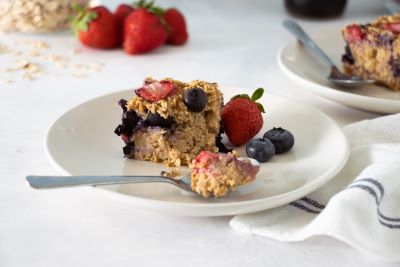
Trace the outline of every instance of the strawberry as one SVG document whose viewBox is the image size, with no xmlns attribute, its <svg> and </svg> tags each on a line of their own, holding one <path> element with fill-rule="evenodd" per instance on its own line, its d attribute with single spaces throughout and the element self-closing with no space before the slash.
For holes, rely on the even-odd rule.
<svg viewBox="0 0 400 267">
<path fill-rule="evenodd" d="M 116 21 L 113 15 L 107 8 L 103 6 L 99 6 L 92 8 L 87 9 L 80 5 L 76 4 L 75 3 L 74 8 L 77 12 L 77 16 L 73 19 L 72 26 L 73 30 L 78 37 L 81 43 L 89 47 L 101 49 L 108 49 L 117 47 L 119 44 L 119 37 L 117 25 Z"/>
<path fill-rule="evenodd" d="M 166 10 L 164 14 L 164 18 L 168 26 L 169 33 L 168 38 L 166 42 L 170 44 L 179 45 L 181 45 L 185 43 L 188 39 L 188 33 L 187 33 L 185 20 L 183 14 L 176 9 L 175 8 L 171 8 Z"/>
<path fill-rule="evenodd" d="M 137 6 L 139 7 L 126 18 L 124 26 L 124 37 L 123 46 L 126 53 L 131 54 L 136 54 L 145 53 L 155 49 L 164 44 L 167 38 L 167 32 L 164 25 L 162 16 L 163 10 L 157 7 L 153 6 L 153 2 L 147 3 L 141 0 Z"/>
<path fill-rule="evenodd" d="M 253 93 L 251 98 L 245 94 L 234 96 L 224 107 L 222 111 L 222 124 L 225 132 L 233 145 L 238 146 L 245 144 L 255 136 L 261 129 L 263 125 L 263 119 L 261 113 L 262 111 L 264 114 L 264 107 L 259 103 L 254 102 L 263 96 L 264 89 L 260 88 Z"/>
<path fill-rule="evenodd" d="M 382 28 L 383 28 L 390 31 L 397 33 L 400 33 L 400 22 L 394 22 L 392 23 L 386 23 L 382 24 Z"/>
<path fill-rule="evenodd" d="M 365 34 L 362 30 L 361 27 L 355 24 L 354 24 L 346 27 L 344 34 L 345 40 L 349 43 L 357 42 L 363 40 L 365 36 Z"/>
<path fill-rule="evenodd" d="M 120 31 L 123 32 L 123 28 L 124 22 L 127 16 L 135 10 L 133 6 L 125 4 L 120 4 L 117 8 L 114 13 L 114 16 L 117 22 L 118 28 L 122 30 Z"/>
<path fill-rule="evenodd" d="M 170 81 L 164 80 L 160 80 L 162 81 L 153 81 L 149 82 L 145 81 L 144 85 L 140 88 L 135 90 L 136 94 L 140 97 L 152 102 L 156 102 L 172 94 L 174 94 L 173 93 L 175 89 L 175 85 Z"/>
</svg>

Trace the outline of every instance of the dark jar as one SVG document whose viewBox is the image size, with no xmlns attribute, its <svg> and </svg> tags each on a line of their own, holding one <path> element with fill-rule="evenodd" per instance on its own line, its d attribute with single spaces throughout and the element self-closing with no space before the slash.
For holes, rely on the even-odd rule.
<svg viewBox="0 0 400 267">
<path fill-rule="evenodd" d="M 288 11 L 293 15 L 298 16 L 312 18 L 330 18 L 340 16 L 343 12 L 346 5 L 347 0 L 285 0 L 285 6 Z"/>
</svg>

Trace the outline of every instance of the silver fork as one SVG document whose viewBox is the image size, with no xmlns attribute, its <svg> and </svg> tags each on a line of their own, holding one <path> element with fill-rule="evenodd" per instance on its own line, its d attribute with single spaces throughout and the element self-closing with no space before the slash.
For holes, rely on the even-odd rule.
<svg viewBox="0 0 400 267">
<path fill-rule="evenodd" d="M 180 179 L 175 179 L 167 177 L 161 176 L 41 176 L 31 175 L 26 177 L 27 183 L 32 187 L 36 189 L 47 189 L 63 187 L 68 187 L 86 185 L 86 186 L 107 185 L 115 184 L 138 183 L 158 182 L 171 184 L 176 186 L 184 190 L 189 192 L 193 192 L 191 188 L 191 175 L 192 174 L 188 173 Z"/>
</svg>

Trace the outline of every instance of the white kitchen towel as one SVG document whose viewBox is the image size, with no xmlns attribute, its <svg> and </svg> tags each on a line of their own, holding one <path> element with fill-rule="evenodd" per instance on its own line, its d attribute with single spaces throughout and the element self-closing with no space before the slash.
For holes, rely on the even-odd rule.
<svg viewBox="0 0 400 267">
<path fill-rule="evenodd" d="M 391 260 L 400 260 L 400 113 L 375 119 L 363 121 L 348 125 L 343 128 L 350 145 L 350 156 L 346 165 L 338 175 L 317 191 L 285 206 L 266 211 L 236 216 L 231 220 L 230 225 L 237 230 L 282 241 L 300 241 L 313 236 L 323 235 L 330 236 L 343 241 L 358 249 L 377 256 Z"/>
</svg>

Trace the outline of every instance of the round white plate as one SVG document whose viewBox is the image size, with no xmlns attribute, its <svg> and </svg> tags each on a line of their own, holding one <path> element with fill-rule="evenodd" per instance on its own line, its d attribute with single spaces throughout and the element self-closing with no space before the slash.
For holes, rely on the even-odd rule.
<svg viewBox="0 0 400 267">
<path fill-rule="evenodd" d="M 294 39 L 282 47 L 277 55 L 278 64 L 283 73 L 295 82 L 302 86 L 301 88 L 321 96 L 354 108 L 381 113 L 396 113 L 400 112 L 400 92 L 394 92 L 380 86 L 373 85 L 362 88 L 349 90 L 341 89 L 328 82 L 326 78 L 330 70 L 304 48 L 298 41 Z M 322 49 L 335 63 L 341 69 L 341 57 L 344 51 L 345 43 L 342 38 L 340 29 L 330 29 L 322 32 L 310 35 L 314 40 Z"/>
<path fill-rule="evenodd" d="M 255 182 L 239 188 L 225 197 L 208 199 L 186 193 L 171 185 L 151 183 L 143 184 L 130 184 L 94 187 L 100 192 L 106 193 L 110 196 L 127 201 L 139 208 L 181 215 L 196 216 L 213 216 L 232 215 L 259 211 L 283 205 L 300 198 L 321 186 L 337 174 L 347 160 L 349 151 L 346 139 L 338 125 L 326 115 L 314 108 L 300 104 L 291 100 L 266 93 L 262 101 L 266 110 L 264 118 L 264 126 L 259 136 L 271 128 L 280 126 L 290 130 L 295 136 L 295 146 L 291 151 L 283 155 L 277 155 L 269 162 L 261 164 L 261 169 Z M 46 142 L 48 154 L 55 164 L 66 174 L 79 175 L 159 175 L 162 170 L 169 170 L 163 164 L 159 164 L 123 158 L 122 151 L 123 142 L 112 132 L 120 122 L 121 110 L 117 103 L 120 98 L 129 99 L 134 94 L 132 89 L 96 98 L 72 109 L 60 117 L 49 129 Z M 221 88 L 226 99 L 244 90 L 226 86 Z M 245 155 L 244 147 L 238 149 L 240 155 Z M 183 169 L 183 174 L 189 170 Z"/>
</svg>

